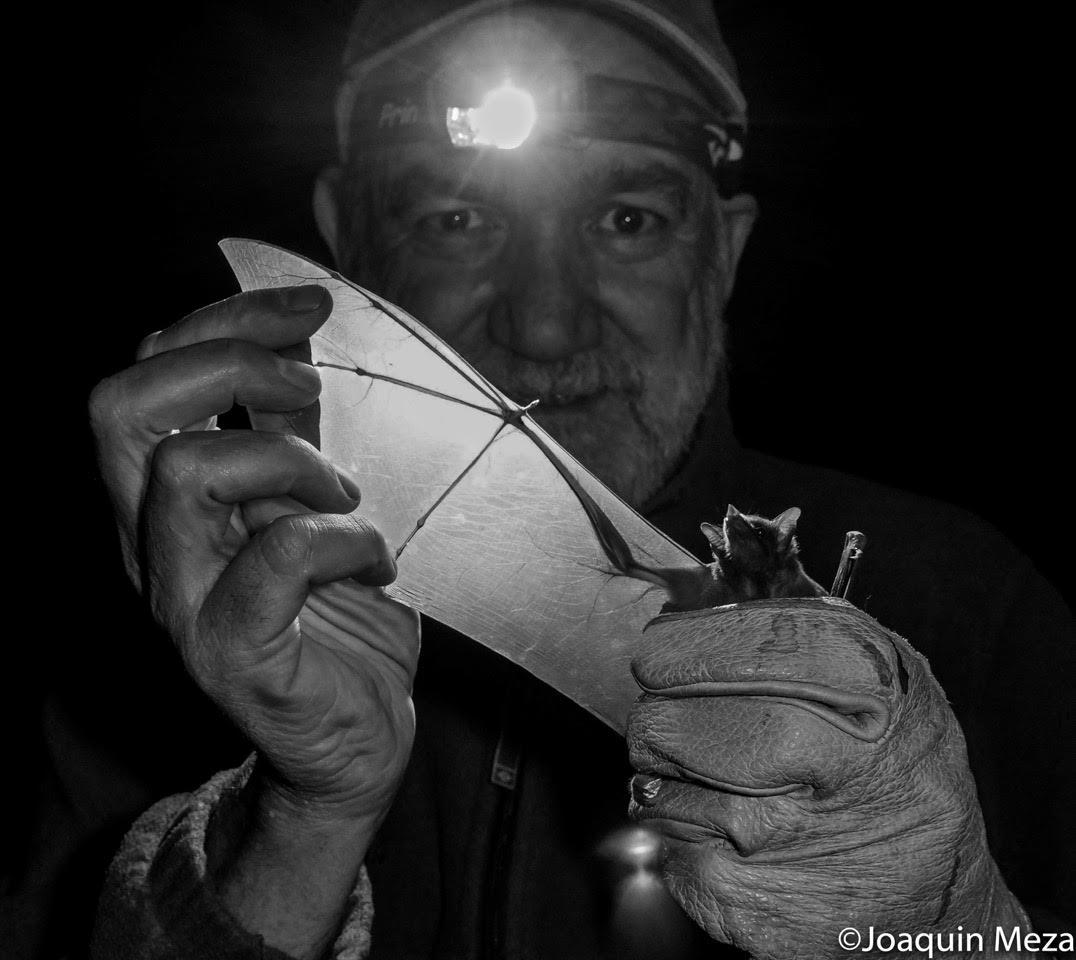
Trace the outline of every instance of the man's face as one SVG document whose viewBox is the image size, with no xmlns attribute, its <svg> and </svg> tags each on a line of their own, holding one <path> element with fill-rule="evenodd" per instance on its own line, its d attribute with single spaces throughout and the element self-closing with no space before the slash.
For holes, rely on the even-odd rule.
<svg viewBox="0 0 1076 960">
<path fill-rule="evenodd" d="M 680 155 L 644 145 L 607 141 L 537 142 L 513 151 L 457 149 L 448 144 L 410 144 L 358 158 L 340 195 L 352 205 L 340 211 L 340 264 L 351 276 L 416 315 L 518 403 L 539 400 L 534 417 L 592 471 L 628 501 L 638 506 L 655 493 L 676 467 L 723 364 L 722 314 L 734 267 L 734 231 L 705 173 Z M 546 10 L 529 22 L 514 21 L 510 37 L 473 26 L 454 41 L 452 62 L 472 63 L 488 45 L 501 52 L 544 49 L 567 65 L 585 61 L 588 71 L 659 84 L 683 93 L 691 90 L 658 55 L 619 30 L 585 15 Z"/>
</svg>

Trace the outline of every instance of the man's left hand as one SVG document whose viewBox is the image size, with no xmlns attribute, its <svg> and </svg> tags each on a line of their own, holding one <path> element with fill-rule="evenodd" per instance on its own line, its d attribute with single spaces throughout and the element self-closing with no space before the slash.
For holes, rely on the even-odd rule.
<svg viewBox="0 0 1076 960">
<path fill-rule="evenodd" d="M 961 730 L 925 659 L 903 640 L 851 605 L 829 599 L 765 601 L 657 618 L 647 629 L 645 649 L 632 666 L 643 693 L 629 719 L 628 739 L 633 767 L 631 815 L 660 829 L 666 838 L 665 873 L 670 889 L 687 913 L 715 939 L 734 944 L 757 958 L 873 956 L 870 928 L 897 934 L 979 932 L 992 945 L 995 925 L 1028 927 L 1023 911 L 1006 887 L 990 855 Z"/>
</svg>

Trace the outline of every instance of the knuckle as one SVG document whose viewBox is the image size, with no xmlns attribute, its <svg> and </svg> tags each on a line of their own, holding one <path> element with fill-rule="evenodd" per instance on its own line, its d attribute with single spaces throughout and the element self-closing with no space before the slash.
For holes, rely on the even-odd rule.
<svg viewBox="0 0 1076 960">
<path fill-rule="evenodd" d="M 90 423 L 94 434 L 99 437 L 111 431 L 125 419 L 126 385 L 122 374 L 118 374 L 100 381 L 91 392 L 88 405 Z"/>
<path fill-rule="evenodd" d="M 233 375 L 237 375 L 254 360 L 255 348 L 249 342 L 236 338 L 225 338 L 217 341 L 216 348 L 219 354 L 221 364 Z"/>
<path fill-rule="evenodd" d="M 164 438 L 157 445 L 152 456 L 151 473 L 156 483 L 172 488 L 184 486 L 201 473 L 199 459 L 195 453 L 196 447 L 200 446 L 200 439 L 196 434 L 178 433 Z"/>
</svg>

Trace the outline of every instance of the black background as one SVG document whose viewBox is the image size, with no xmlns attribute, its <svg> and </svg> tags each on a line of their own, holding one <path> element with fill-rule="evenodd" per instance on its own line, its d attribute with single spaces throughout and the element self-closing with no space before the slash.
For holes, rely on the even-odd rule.
<svg viewBox="0 0 1076 960">
<path fill-rule="evenodd" d="M 1004 530 L 1070 598 L 1069 561 L 1070 308 L 1059 297 L 1068 266 L 1054 227 L 1066 222 L 1052 169 L 1056 77 L 1047 39 L 1055 30 L 1029 8 L 1004 20 L 955 6 L 724 1 L 717 8 L 740 69 L 752 116 L 748 186 L 762 206 L 730 310 L 734 416 L 742 441 L 778 454 L 839 468 L 966 506 Z M 28 316 L 35 430 L 29 430 L 43 466 L 33 492 L 34 544 L 42 545 L 50 644 L 36 650 L 85 658 L 86 630 L 118 633 L 100 618 L 123 596 L 117 556 L 85 429 L 85 399 L 95 380 L 126 365 L 140 336 L 236 289 L 215 243 L 224 236 L 254 236 L 328 260 L 309 213 L 311 179 L 333 153 L 331 110 L 339 53 L 351 5 L 344 1 L 204 0 L 182 4 L 85 8 L 54 25 L 35 136 L 40 166 L 25 192 L 35 207 L 36 304 Z"/>
</svg>

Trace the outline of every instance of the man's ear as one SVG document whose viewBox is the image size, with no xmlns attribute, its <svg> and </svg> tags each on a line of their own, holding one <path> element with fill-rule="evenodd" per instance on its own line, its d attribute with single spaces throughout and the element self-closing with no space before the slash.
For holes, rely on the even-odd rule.
<svg viewBox="0 0 1076 960">
<path fill-rule="evenodd" d="M 727 279 L 726 290 L 726 300 L 731 294 L 741 256 L 758 214 L 758 203 L 752 195 L 745 193 L 739 193 L 730 198 L 719 200 L 723 223 L 724 235 L 725 261 L 723 265 Z"/>
<path fill-rule="evenodd" d="M 339 230 L 339 187 L 342 180 L 342 169 L 336 165 L 323 168 L 316 181 L 312 200 L 315 219 L 320 233 L 330 250 L 336 265 L 340 264 Z"/>
</svg>

